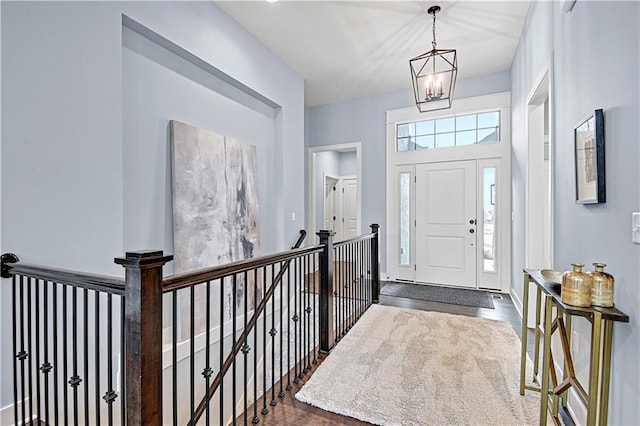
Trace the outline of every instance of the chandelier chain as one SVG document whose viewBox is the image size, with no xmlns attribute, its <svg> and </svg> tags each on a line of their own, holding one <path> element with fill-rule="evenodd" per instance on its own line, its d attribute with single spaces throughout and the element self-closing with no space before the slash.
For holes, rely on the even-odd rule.
<svg viewBox="0 0 640 426">
<path fill-rule="evenodd" d="M 436 13 L 434 10 L 433 15 L 433 23 L 432 27 L 433 37 L 432 46 L 435 51 L 436 48 L 436 44 L 437 46 L 436 39 Z"/>
</svg>

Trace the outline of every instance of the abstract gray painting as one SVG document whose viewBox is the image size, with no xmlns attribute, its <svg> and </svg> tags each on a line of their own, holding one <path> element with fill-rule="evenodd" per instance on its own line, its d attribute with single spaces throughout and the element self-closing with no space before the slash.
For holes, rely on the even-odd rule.
<svg viewBox="0 0 640 426">
<path fill-rule="evenodd" d="M 254 257 L 259 253 L 259 215 L 256 173 L 256 148 L 252 145 L 202 129 L 172 120 L 170 126 L 172 157 L 172 180 L 174 235 L 174 259 L 176 273 L 187 272 Z M 232 319 L 235 305 L 239 316 L 244 305 L 244 297 L 248 297 L 249 310 L 254 306 L 254 277 L 250 273 L 246 283 L 240 275 L 236 281 L 236 290 L 234 294 L 231 280 L 213 282 L 211 292 L 217 296 L 211 299 L 216 316 L 212 314 L 213 326 L 220 323 L 220 309 L 225 322 Z M 179 326 L 181 340 L 185 340 L 189 333 L 191 301 L 190 291 L 180 291 L 179 296 Z M 195 313 L 194 334 L 199 334 L 205 331 L 205 291 L 202 284 L 193 294 L 193 308 Z M 261 295 L 261 286 L 257 294 Z"/>
</svg>

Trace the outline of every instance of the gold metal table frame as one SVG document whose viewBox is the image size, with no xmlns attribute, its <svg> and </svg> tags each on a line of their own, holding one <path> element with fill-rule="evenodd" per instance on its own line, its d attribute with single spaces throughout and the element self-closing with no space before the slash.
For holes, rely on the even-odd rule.
<svg viewBox="0 0 640 426">
<path fill-rule="evenodd" d="M 566 407 L 569 388 L 573 388 L 587 410 L 587 426 L 607 425 L 613 325 L 614 321 L 629 322 L 629 316 L 615 308 L 585 307 L 585 308 L 568 305 L 561 301 L 560 286 L 544 278 L 537 269 L 524 269 L 524 280 L 520 386 L 520 394 L 524 396 L 525 390 L 541 392 L 540 415 L 539 425 L 547 425 L 547 412 L 549 408 L 555 424 L 560 424 L 558 414 L 560 401 Z M 586 391 L 575 376 L 570 348 L 572 320 L 573 316 L 579 316 L 588 320 L 591 324 L 590 365 L 588 386 Z M 541 382 L 540 387 L 526 385 L 527 333 L 527 325 L 529 298 L 529 287 L 532 282 L 536 287 L 536 306 L 533 381 L 537 383 L 540 349 L 540 338 L 543 337 Z M 551 335 L 559 331 L 564 357 L 562 381 L 558 382 L 551 347 Z M 544 299 L 544 321 L 541 310 Z M 549 397 L 553 406 L 549 407 Z"/>
</svg>

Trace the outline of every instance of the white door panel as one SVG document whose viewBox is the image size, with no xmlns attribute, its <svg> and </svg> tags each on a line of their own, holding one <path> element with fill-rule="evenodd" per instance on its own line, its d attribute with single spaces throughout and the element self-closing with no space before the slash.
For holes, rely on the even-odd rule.
<svg viewBox="0 0 640 426">
<path fill-rule="evenodd" d="M 343 187 L 344 191 L 343 200 L 344 221 L 343 234 L 344 239 L 352 238 L 358 235 L 357 210 L 357 192 L 358 186 L 356 178 L 350 178 L 346 179 L 343 179 Z"/>
<path fill-rule="evenodd" d="M 416 165 L 416 281 L 467 287 L 476 287 L 476 161 L 464 161 Z"/>
</svg>

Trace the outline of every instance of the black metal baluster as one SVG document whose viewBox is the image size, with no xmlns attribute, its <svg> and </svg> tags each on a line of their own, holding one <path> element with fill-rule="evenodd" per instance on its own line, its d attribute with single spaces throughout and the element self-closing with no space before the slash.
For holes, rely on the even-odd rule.
<svg viewBox="0 0 640 426">
<path fill-rule="evenodd" d="M 271 328 L 269 332 L 271 339 L 271 398 L 270 405 L 274 407 L 277 403 L 275 396 L 275 338 L 276 334 L 275 323 L 275 315 L 276 311 L 275 302 L 275 288 L 273 288 L 274 292 L 273 291 L 271 298 L 272 304 L 271 317 L 272 315 Z M 271 264 L 271 287 L 275 286 L 275 264 Z"/>
<path fill-rule="evenodd" d="M 237 292 L 237 274 L 234 273 L 232 277 L 232 294 L 231 298 L 232 310 L 232 339 L 231 350 L 233 353 L 236 344 L 237 312 L 237 304 L 236 300 Z M 236 354 L 232 354 L 232 405 L 232 421 L 235 426 L 236 420 L 236 400 L 237 389 L 236 372 Z"/>
<path fill-rule="evenodd" d="M 360 315 L 360 256 L 359 247 L 360 243 L 356 242 L 354 245 L 354 257 L 355 261 L 354 268 L 354 293 L 355 305 L 354 324 L 359 319 Z"/>
<path fill-rule="evenodd" d="M 39 294 L 40 280 L 36 278 L 35 283 L 35 353 L 35 358 L 32 367 L 35 374 L 36 384 L 36 417 L 40 422 L 42 418 L 41 411 L 41 397 L 40 378 L 37 372 L 39 371 L 40 353 L 39 347 L 40 335 L 39 331 L 40 329 L 40 309 Z"/>
<path fill-rule="evenodd" d="M 100 418 L 100 372 L 100 322 L 100 293 L 97 291 L 94 292 L 94 300 L 95 306 L 94 311 L 95 331 L 94 329 L 95 341 L 95 400 L 96 420 L 96 424 L 99 425 L 101 421 Z"/>
<path fill-rule="evenodd" d="M 48 301 L 49 297 L 48 293 L 48 283 L 45 279 L 43 282 L 43 327 L 44 335 L 43 339 L 44 347 L 43 349 L 44 353 L 44 361 L 40 369 L 44 375 L 44 423 L 49 426 L 49 373 L 52 368 L 49 362 L 49 311 L 48 307 L 49 303 Z"/>
<path fill-rule="evenodd" d="M 12 275 L 12 294 L 13 330 L 12 334 L 13 338 L 13 379 L 14 401 L 14 421 L 15 425 L 19 425 L 18 408 L 18 383 L 17 370 L 18 372 L 17 363 L 17 327 L 17 305 L 16 296 L 17 290 L 16 279 L 16 275 Z"/>
<path fill-rule="evenodd" d="M 73 351 L 72 358 L 73 375 L 68 382 L 73 391 L 73 405 L 74 425 L 78 425 L 78 386 L 81 381 L 78 375 L 77 349 L 77 324 L 78 320 L 77 315 L 77 287 L 73 286 L 72 289 L 72 338 Z"/>
<path fill-rule="evenodd" d="M 107 298 L 107 350 L 108 358 L 107 371 L 107 382 L 108 389 L 103 398 L 106 402 L 108 406 L 108 424 L 113 426 L 113 403 L 117 397 L 113 387 L 113 306 L 112 295 L 108 293 Z"/>
<path fill-rule="evenodd" d="M 27 355 L 26 359 L 28 378 L 29 400 L 29 423 L 33 425 L 33 370 L 32 365 L 33 361 L 32 342 L 32 316 L 31 312 L 32 298 L 31 289 L 32 285 L 32 278 L 28 278 L 27 281 L 27 336 Z"/>
<path fill-rule="evenodd" d="M 364 244 L 364 272 L 365 288 L 364 286 L 365 292 L 365 312 L 370 305 L 370 258 L 369 254 L 370 240 L 366 240 Z"/>
<path fill-rule="evenodd" d="M 301 297 L 302 335 L 301 333 L 302 347 L 302 373 L 305 374 L 308 372 L 307 352 L 308 344 L 308 316 L 306 312 L 307 310 L 307 300 L 308 290 L 304 284 L 305 284 L 308 271 L 308 256 L 304 256 L 302 260 L 302 284 L 303 282 Z"/>
<path fill-rule="evenodd" d="M 354 287 L 354 277 L 355 273 L 354 266 L 354 255 L 353 244 L 348 244 L 349 260 L 349 298 L 350 302 L 349 309 L 349 325 L 348 329 L 350 330 L 353 325 L 354 321 L 355 302 Z"/>
<path fill-rule="evenodd" d="M 280 321 L 279 319 L 280 327 L 280 370 L 279 391 L 278 396 L 282 399 L 285 395 L 283 389 L 283 333 L 283 289 L 284 285 L 282 281 L 284 279 L 284 275 L 281 275 L 281 279 L 279 283 L 280 291 Z M 280 273 L 283 274 L 284 272 L 284 263 L 280 261 Z"/>
<path fill-rule="evenodd" d="M 64 402 L 63 406 L 64 410 L 64 424 L 69 425 L 68 406 L 68 390 L 67 386 L 68 372 L 68 341 L 67 336 L 68 332 L 67 307 L 67 286 L 63 284 L 62 287 L 62 317 L 63 323 L 62 327 L 63 347 L 63 374 L 64 382 L 62 383 L 63 387 L 63 398 Z"/>
<path fill-rule="evenodd" d="M 312 295 L 313 299 L 313 314 L 312 318 L 313 322 L 313 359 L 312 363 L 317 365 L 317 353 L 316 349 L 317 345 L 316 325 L 317 307 L 318 295 L 316 285 L 316 281 L 314 278 L 313 283 Z M 316 255 L 312 253 L 313 267 L 313 274 L 315 278 L 317 271 Z"/>
<path fill-rule="evenodd" d="M 341 287 L 341 303 L 342 307 L 341 312 L 341 338 L 346 334 L 347 308 L 347 292 L 348 288 L 347 279 L 347 269 L 348 265 L 347 260 L 345 254 L 345 246 L 341 246 L 339 249 L 341 259 L 339 268 L 340 272 L 339 276 L 340 276 L 339 286 Z"/>
<path fill-rule="evenodd" d="M 121 310 L 120 321 L 121 326 L 120 335 L 120 363 L 121 367 L 120 372 L 120 384 L 121 382 L 120 390 L 121 400 L 120 398 L 121 418 L 121 425 L 126 425 L 126 407 L 125 405 L 126 401 L 124 397 L 126 394 L 126 374 L 125 347 L 125 305 L 124 296 L 119 297 Z"/>
<path fill-rule="evenodd" d="M 245 426 L 248 424 L 248 359 L 247 359 L 250 349 L 250 348 L 247 342 L 248 338 L 247 330 L 248 312 L 248 303 L 249 295 L 248 290 L 249 284 L 247 271 L 245 271 L 243 276 L 244 304 L 244 308 L 243 306 L 244 313 L 243 317 L 244 325 L 243 329 L 245 333 L 244 339 L 244 343 L 242 347 L 244 370 L 244 392 L 243 397 L 244 401 L 243 422 Z"/>
<path fill-rule="evenodd" d="M 20 299 L 19 303 L 20 307 L 20 352 L 16 355 L 18 360 L 20 361 L 20 374 L 21 378 L 20 383 L 21 392 L 22 396 L 21 400 L 22 424 L 26 424 L 26 405 L 24 401 L 26 400 L 26 391 L 25 369 L 24 362 L 27 357 L 27 353 L 25 352 L 24 341 L 25 332 L 24 331 L 24 277 L 20 275 Z"/>
<path fill-rule="evenodd" d="M 295 331 L 294 332 L 294 349 L 295 353 L 294 362 L 294 372 L 295 374 L 294 383 L 298 384 L 302 375 L 300 363 L 300 357 L 302 352 L 300 349 L 300 336 L 301 322 L 299 304 L 301 297 L 299 287 L 301 283 L 300 278 L 301 258 L 296 258 L 295 267 L 294 296 L 294 307 L 295 313 L 293 318 Z"/>
<path fill-rule="evenodd" d="M 267 349 L 266 345 L 267 337 L 267 311 L 268 313 L 267 305 L 268 301 L 265 301 L 265 308 L 263 311 L 264 316 L 263 319 L 263 407 L 261 411 L 262 414 L 267 414 L 269 411 L 267 407 L 267 379 L 266 375 L 267 363 Z M 267 284 L 267 269 L 266 265 L 263 269 L 263 301 L 266 296 Z"/>
<path fill-rule="evenodd" d="M 310 302 L 310 290 L 307 285 L 305 296 L 305 324 L 306 328 L 305 333 L 305 339 L 306 345 L 305 352 L 306 368 L 307 372 L 311 369 L 310 340 L 311 333 L 310 326 L 310 315 L 311 311 Z M 305 281 L 309 274 L 310 260 L 310 255 L 305 255 Z"/>
<path fill-rule="evenodd" d="M 291 329 L 291 321 L 289 316 L 291 315 L 291 268 L 290 261 L 287 271 L 287 381 L 286 390 L 292 390 L 291 379 L 291 368 L 290 361 L 291 355 L 290 351 Z"/>
<path fill-rule="evenodd" d="M 52 316 L 53 324 L 52 328 L 53 352 L 53 380 L 54 402 L 54 416 L 55 424 L 58 425 L 59 415 L 59 406 L 58 373 L 59 369 L 58 362 L 58 297 L 57 299 L 58 291 L 58 284 L 52 281 L 52 299 L 53 311 Z"/>
<path fill-rule="evenodd" d="M 172 391 L 173 393 L 172 397 L 173 425 L 177 426 L 178 422 L 177 392 L 177 326 L 178 328 L 177 319 L 178 291 L 174 290 L 172 293 Z"/>
<path fill-rule="evenodd" d="M 252 423 L 255 424 L 259 422 L 260 420 L 257 414 L 258 399 L 257 392 L 258 371 L 257 370 L 258 346 L 257 339 L 258 332 L 257 323 L 258 318 L 256 318 L 256 324 L 253 330 L 254 337 L 253 344 L 254 349 L 253 364 L 253 380 L 254 384 L 253 388 L 254 392 L 253 397 L 253 404 L 254 410 L 253 414 Z M 258 300 L 258 270 L 257 267 L 254 271 L 254 316 L 257 312 Z"/>
<path fill-rule="evenodd" d="M 88 360 L 88 289 L 85 288 L 83 292 L 84 296 L 83 303 L 83 315 L 84 319 L 83 326 L 84 337 L 83 341 L 84 349 L 84 410 L 85 425 L 89 426 L 89 385 Z"/>
<path fill-rule="evenodd" d="M 330 265 L 334 270 L 334 293 L 337 297 L 334 305 L 336 312 L 337 319 L 335 324 L 336 330 L 335 342 L 340 340 L 342 336 L 343 303 L 343 286 L 341 273 L 343 268 L 343 264 L 341 256 L 341 248 L 338 247 L 334 249 L 334 265 Z"/>
<path fill-rule="evenodd" d="M 224 293 L 224 279 L 220 277 L 219 281 L 220 289 L 220 323 L 219 330 L 220 328 L 219 341 L 219 349 L 220 354 L 219 359 L 220 383 L 219 390 L 219 402 L 220 410 L 219 417 L 219 423 L 223 425 L 224 419 L 224 375 L 222 374 L 223 368 L 224 358 L 224 300 L 225 302 Z"/>
<path fill-rule="evenodd" d="M 195 307 L 194 309 L 195 301 L 195 289 L 193 284 L 190 287 L 190 424 L 194 424 L 195 402 L 195 367 L 194 363 L 195 351 Z"/>
<path fill-rule="evenodd" d="M 210 298 L 211 296 L 211 282 L 207 280 L 206 287 L 206 317 L 205 358 L 205 367 L 202 374 L 205 379 L 205 392 L 208 392 L 210 385 L 210 378 L 213 372 L 210 366 L 210 335 L 211 327 L 210 323 L 211 317 L 211 312 L 210 308 L 211 302 Z M 206 403 L 206 409 L 205 418 L 206 426 L 210 426 L 210 398 L 207 398 Z"/>
</svg>

